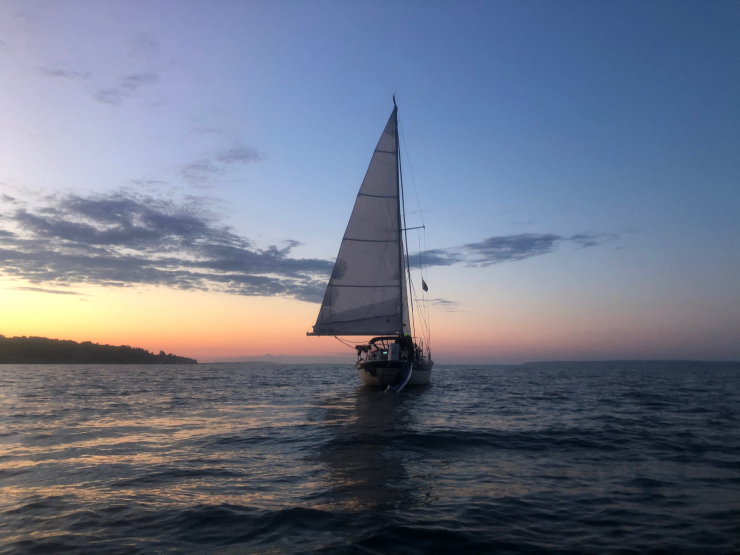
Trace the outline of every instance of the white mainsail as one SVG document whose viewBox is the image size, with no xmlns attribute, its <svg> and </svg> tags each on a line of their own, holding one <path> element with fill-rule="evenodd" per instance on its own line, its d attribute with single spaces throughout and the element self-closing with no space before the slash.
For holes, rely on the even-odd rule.
<svg viewBox="0 0 740 555">
<path fill-rule="evenodd" d="M 410 333 L 401 229 L 397 124 L 397 107 L 393 111 L 374 152 L 351 214 L 326 291 L 312 335 L 378 335 Z"/>
</svg>

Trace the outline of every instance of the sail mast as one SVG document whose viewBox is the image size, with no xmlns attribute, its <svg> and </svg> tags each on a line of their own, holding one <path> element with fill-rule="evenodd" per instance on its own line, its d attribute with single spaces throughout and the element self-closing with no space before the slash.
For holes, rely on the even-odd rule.
<svg viewBox="0 0 740 555">
<path fill-rule="evenodd" d="M 401 177 L 400 156 L 400 152 L 398 136 L 398 125 L 397 106 L 394 94 L 393 96 L 395 121 L 396 158 L 398 179 L 397 184 L 398 210 L 398 233 L 399 255 L 399 291 L 401 323 L 400 335 L 404 335 L 404 320 L 403 316 L 404 294 L 404 280 L 405 280 L 403 259 L 404 260 L 402 229 L 401 204 L 401 188 L 400 183 Z"/>
<path fill-rule="evenodd" d="M 399 180 L 398 178 L 399 196 L 399 216 L 401 209 L 403 210 L 402 226 L 400 225 L 401 221 L 399 221 L 399 243 L 401 256 L 403 259 L 405 251 L 406 272 L 408 279 L 408 287 L 407 289 L 409 297 L 405 299 L 410 309 L 410 331 L 413 336 L 414 330 L 414 307 L 411 298 L 411 280 L 410 267 L 408 253 L 408 243 L 406 219 L 405 208 L 405 200 L 403 187 L 401 161 L 398 127 L 398 118 L 396 114 L 396 133 L 397 153 Z M 403 298 L 403 280 L 407 279 L 403 274 L 403 264 L 400 269 L 402 277 L 401 294 L 401 298 Z M 395 105 L 395 95 L 394 97 L 394 107 Z M 403 237 L 400 236 L 403 232 Z"/>
</svg>

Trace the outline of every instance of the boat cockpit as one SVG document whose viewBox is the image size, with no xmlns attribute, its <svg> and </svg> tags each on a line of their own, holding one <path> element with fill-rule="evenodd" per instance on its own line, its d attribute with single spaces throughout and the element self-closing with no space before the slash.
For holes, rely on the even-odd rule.
<svg viewBox="0 0 740 555">
<path fill-rule="evenodd" d="M 396 336 L 384 336 L 372 338 L 367 344 L 355 345 L 358 356 L 358 362 L 375 361 L 394 361 L 407 362 L 410 356 L 415 364 L 421 363 L 424 357 L 423 347 L 418 345 L 410 337 Z"/>
</svg>

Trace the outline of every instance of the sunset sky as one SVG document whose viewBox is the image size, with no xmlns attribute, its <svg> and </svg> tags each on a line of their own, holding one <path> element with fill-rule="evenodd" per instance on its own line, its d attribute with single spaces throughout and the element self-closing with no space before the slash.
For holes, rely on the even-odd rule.
<svg viewBox="0 0 740 555">
<path fill-rule="evenodd" d="M 547 2 L 543 1 L 429 2 L 131 2 L 40 2 L 0 1 L 0 333 L 133 345 L 211 361 L 270 354 L 319 356 L 349 353 L 335 339 L 308 337 L 360 183 L 397 96 L 409 226 L 426 225 L 426 237 L 410 234 L 412 253 L 427 249 L 433 356 L 440 363 L 500 363 L 545 360 L 648 359 L 740 360 L 740 4 L 736 2 Z"/>
</svg>

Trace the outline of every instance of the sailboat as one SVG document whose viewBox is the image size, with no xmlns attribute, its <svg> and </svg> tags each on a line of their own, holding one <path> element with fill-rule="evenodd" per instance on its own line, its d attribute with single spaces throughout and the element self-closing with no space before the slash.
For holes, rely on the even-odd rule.
<svg viewBox="0 0 740 555">
<path fill-rule="evenodd" d="M 370 336 L 369 341 L 355 346 L 358 358 L 356 364 L 362 383 L 369 386 L 381 386 L 399 392 L 407 385 L 430 384 L 432 363 L 427 326 L 426 340 L 415 336 L 414 308 L 409 301 L 409 289 L 414 290 L 409 266 L 407 237 L 409 228 L 404 227 L 406 220 L 398 129 L 398 108 L 394 97 L 394 108 L 374 151 L 370 164 L 358 193 L 316 321 L 310 336 Z M 422 289 L 427 291 L 426 283 L 422 281 Z"/>
</svg>

